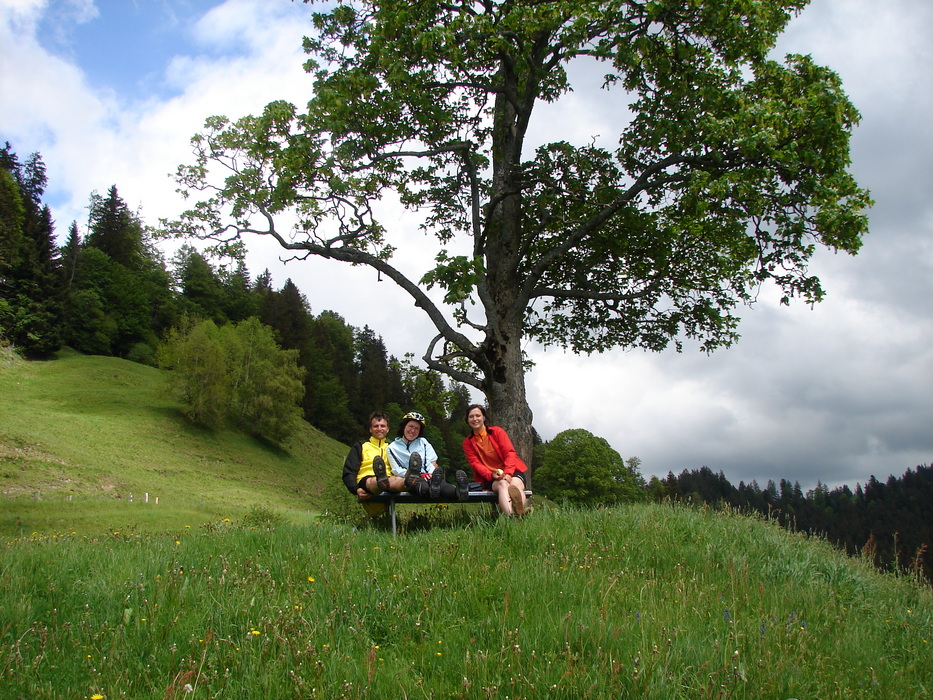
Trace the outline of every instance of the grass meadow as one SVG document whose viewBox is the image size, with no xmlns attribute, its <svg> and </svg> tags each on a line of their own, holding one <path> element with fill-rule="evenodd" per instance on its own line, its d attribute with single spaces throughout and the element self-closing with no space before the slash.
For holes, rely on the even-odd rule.
<svg viewBox="0 0 933 700">
<path fill-rule="evenodd" d="M 394 539 L 381 522 L 368 523 L 338 480 L 346 448 L 306 426 L 288 445 L 271 446 L 228 431 L 196 429 L 182 421 L 177 404 L 162 392 L 162 372 L 114 358 L 86 357 L 65 351 L 56 362 L 30 363 L 0 355 L 0 699 L 143 700 L 358 698 L 880 698 L 933 698 L 933 604 L 928 586 L 851 559 L 821 540 L 787 532 L 772 522 L 728 512 L 656 504 L 587 511 L 537 506 L 533 515 L 521 521 L 492 518 L 482 505 L 403 509 L 402 535 Z"/>
<path fill-rule="evenodd" d="M 4 698 L 630 698 L 917 698 L 933 696 L 933 608 L 929 589 L 848 558 L 823 541 L 789 533 L 773 523 L 732 513 L 659 504 L 590 511 L 539 509 L 523 522 L 466 514 L 394 538 L 386 530 L 321 521 L 303 527 L 257 511 L 236 522 L 224 520 L 165 533 L 111 532 L 101 536 L 37 535 L 5 541 L 0 566 L 0 692 Z"/>
<path fill-rule="evenodd" d="M 8 353 L 0 355 L 0 534 L 27 535 L 33 532 L 96 532 L 117 526 L 153 529 L 191 525 L 226 517 L 241 517 L 257 506 L 270 509 L 300 523 L 324 508 L 334 472 L 339 470 L 348 448 L 305 424 L 287 444 L 278 447 L 230 430 L 210 430 L 189 424 L 181 415 L 179 404 L 165 392 L 165 371 L 111 357 L 85 356 L 65 349 L 56 361 L 25 362 Z"/>
</svg>

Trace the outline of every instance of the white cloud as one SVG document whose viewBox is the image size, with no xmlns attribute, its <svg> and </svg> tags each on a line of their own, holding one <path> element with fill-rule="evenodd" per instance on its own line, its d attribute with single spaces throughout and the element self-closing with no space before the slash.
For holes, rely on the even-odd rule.
<svg viewBox="0 0 933 700">
<path fill-rule="evenodd" d="M 48 3 L 48 0 L 0 0 L 0 13 L 3 13 L 4 21 L 24 29 L 35 24 Z"/>
</svg>

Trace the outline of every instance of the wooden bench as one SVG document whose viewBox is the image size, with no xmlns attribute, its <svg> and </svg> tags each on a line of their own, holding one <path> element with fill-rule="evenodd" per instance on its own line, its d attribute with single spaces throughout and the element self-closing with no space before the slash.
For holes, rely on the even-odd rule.
<svg viewBox="0 0 933 700">
<path fill-rule="evenodd" d="M 449 503 L 457 504 L 486 503 L 498 503 L 498 496 L 496 492 L 489 490 L 476 490 L 470 489 L 468 501 L 461 501 L 454 499 L 434 499 L 406 492 L 384 492 L 366 499 L 359 499 L 358 503 L 384 503 L 388 505 L 387 515 L 390 519 L 393 537 L 397 535 L 396 504 L 426 504 Z M 525 490 L 526 504 L 533 494 L 531 490 Z"/>
</svg>

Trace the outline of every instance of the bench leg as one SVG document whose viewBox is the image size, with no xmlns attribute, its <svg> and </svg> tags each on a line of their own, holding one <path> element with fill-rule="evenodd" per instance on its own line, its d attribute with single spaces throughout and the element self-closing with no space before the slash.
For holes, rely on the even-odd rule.
<svg viewBox="0 0 933 700">
<path fill-rule="evenodd" d="M 396 517 L 395 502 L 395 498 L 389 498 L 389 512 L 393 537 L 396 537 L 397 533 Z"/>
</svg>

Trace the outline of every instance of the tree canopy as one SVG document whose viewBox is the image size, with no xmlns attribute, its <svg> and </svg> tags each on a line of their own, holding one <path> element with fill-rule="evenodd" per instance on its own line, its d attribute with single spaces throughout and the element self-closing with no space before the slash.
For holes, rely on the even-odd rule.
<svg viewBox="0 0 933 700">
<path fill-rule="evenodd" d="M 868 195 L 848 173 L 850 132 L 860 118 L 835 73 L 798 54 L 778 62 L 768 57 L 778 35 L 807 0 L 661 0 L 367 1 L 335 5 L 304 0 L 312 9 L 313 30 L 304 41 L 315 86 L 305 111 L 283 101 L 270 103 L 258 117 L 211 117 L 193 141 L 195 161 L 177 171 L 182 192 L 200 200 L 169 228 L 173 233 L 214 239 L 221 246 L 241 247 L 248 235 L 269 235 L 298 258 L 314 255 L 372 267 L 404 289 L 438 329 L 422 358 L 428 367 L 484 392 L 496 422 L 506 427 L 526 460 L 531 452 L 531 412 L 525 398 L 523 344 L 530 340 L 589 354 L 620 346 L 658 351 L 692 338 L 707 352 L 737 340 L 737 307 L 753 300 L 760 284 L 776 283 L 786 303 L 796 296 L 811 304 L 823 298 L 823 289 L 808 264 L 818 245 L 855 254 L 867 229 Z M 571 144 L 561 124 L 547 125 L 553 141 L 535 144 L 530 136 L 539 104 L 559 102 L 573 89 L 570 71 L 599 71 L 607 95 L 622 94 L 614 138 Z M 377 214 L 382 201 L 397 201 L 423 215 L 423 228 L 437 238 L 436 266 L 418 279 L 394 261 L 391 234 Z"/>
<path fill-rule="evenodd" d="M 536 448 L 542 453 L 541 462 L 534 475 L 536 485 L 547 498 L 577 505 L 607 505 L 643 501 L 645 483 L 638 470 L 640 460 L 634 457 L 625 462 L 604 438 L 598 437 L 583 429 L 570 429 L 561 432 L 550 442 Z"/>
</svg>

